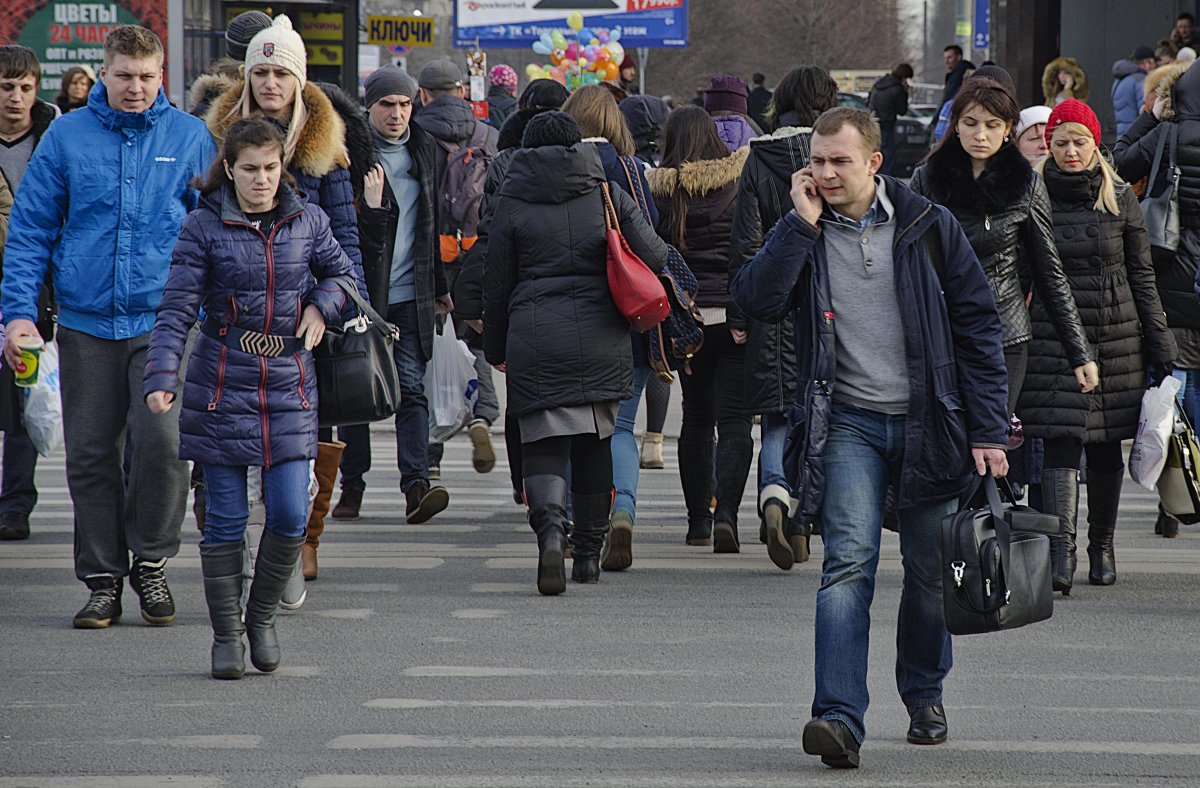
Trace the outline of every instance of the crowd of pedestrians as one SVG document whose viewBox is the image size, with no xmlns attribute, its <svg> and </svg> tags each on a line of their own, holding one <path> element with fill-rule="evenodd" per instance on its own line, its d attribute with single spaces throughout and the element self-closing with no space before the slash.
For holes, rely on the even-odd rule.
<svg viewBox="0 0 1200 788">
<path fill-rule="evenodd" d="M 949 734 L 942 687 L 953 660 L 942 604 L 939 527 L 975 474 L 1015 472 L 1036 506 L 1064 523 L 1052 543 L 1053 589 L 1070 594 L 1075 576 L 1079 485 L 1086 460 L 1089 584 L 1113 585 L 1124 441 L 1135 434 L 1142 390 L 1181 374 L 1188 413 L 1200 416 L 1200 325 L 1196 282 L 1200 240 L 1200 71 L 1139 46 L 1112 74 L 1120 141 L 1108 156 L 1081 67 L 1067 56 L 1045 66 L 1042 106 L 1020 108 L 1012 77 L 992 62 L 977 68 L 948 46 L 941 135 L 907 184 L 888 174 L 913 68 L 901 63 L 874 86 L 868 111 L 838 107 L 838 85 L 820 66 L 795 67 L 770 92 L 764 76 L 713 75 L 698 103 L 671 110 L 661 98 L 635 94 L 636 63 L 622 62 L 619 82 L 567 89 L 547 79 L 518 90 L 517 72 L 503 64 L 490 70 L 487 118 L 476 117 L 457 64 L 435 59 L 415 76 L 386 65 L 366 78 L 363 104 L 333 86 L 308 81 L 305 45 L 286 17 L 250 11 L 233 18 L 225 35 L 228 56 L 191 88 L 192 115 L 170 106 L 162 89 L 163 46 L 148 29 L 120 25 L 107 37 L 98 81 L 80 68 L 65 74 L 57 108 L 36 98 L 41 66 L 24 46 L 0 46 L 0 239 L 5 340 L 0 415 L 4 438 L 0 539 L 28 539 L 37 455 L 21 424 L 21 394 L 14 384 L 24 342 L 55 339 L 60 350 L 67 479 L 75 509 L 75 573 L 90 593 L 73 626 L 93 630 L 120 622 L 126 579 L 148 624 L 169 625 L 176 615 L 165 566 L 178 552 L 189 487 L 194 491 L 214 678 L 241 678 L 246 660 L 265 673 L 282 663 L 275 611 L 303 605 L 327 518 L 358 518 L 371 462 L 369 425 L 319 429 L 313 349 L 364 300 L 399 329 L 393 355 L 401 394 L 394 429 L 407 523 L 425 523 L 451 506 L 440 476 L 442 444 L 431 442 L 426 370 L 447 320 L 471 350 L 479 392 L 466 426 L 476 472 L 493 470 L 492 426 L 502 420 L 515 504 L 525 506 L 538 547 L 537 590 L 551 596 L 581 584 L 634 565 L 639 468 L 662 467 L 662 431 L 672 387 L 648 340 L 617 311 L 607 274 L 612 229 L 652 272 L 683 266 L 696 277 L 695 310 L 704 340 L 679 371 L 683 418 L 679 441 L 680 541 L 720 553 L 739 553 L 745 536 L 738 512 L 755 457 L 754 422 L 760 423 L 756 474 L 758 537 L 782 571 L 808 561 L 815 534 L 824 548 L 816 611 L 816 691 L 802 746 L 832 768 L 858 767 L 865 729 L 870 613 L 884 521 L 899 532 L 904 574 L 897 634 L 896 678 L 912 744 L 941 744 Z M 1162 134 L 1177 138 L 1182 218 L 1179 251 L 1151 250 L 1133 183 L 1148 177 Z M 1168 44 L 1174 59 L 1194 42 L 1184 14 Z M 633 425 L 644 396 L 651 412 L 640 452 Z M 501 415 L 492 370 L 503 372 L 508 406 Z M 1162 511 L 1158 530 L 1170 536 L 1179 524 Z M 1027 446 L 1009 449 L 1018 416 Z"/>
</svg>

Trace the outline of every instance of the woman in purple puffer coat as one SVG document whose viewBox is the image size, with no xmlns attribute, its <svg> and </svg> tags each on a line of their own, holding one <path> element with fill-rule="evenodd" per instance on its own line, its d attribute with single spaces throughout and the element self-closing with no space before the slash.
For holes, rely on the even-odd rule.
<svg viewBox="0 0 1200 788">
<path fill-rule="evenodd" d="M 295 194 L 282 162 L 283 136 L 271 122 L 254 119 L 236 121 L 225 134 L 222 154 L 204 183 L 199 207 L 186 218 L 179 237 L 148 353 L 144 388 L 151 411 L 166 412 L 175 394 L 187 335 L 203 305 L 205 319 L 187 365 L 180 424 L 180 458 L 204 464 L 207 506 L 201 555 L 205 589 L 213 630 L 212 675 L 216 678 L 240 678 L 244 671 L 243 631 L 248 634 L 252 663 L 263 673 L 276 669 L 280 656 L 274 628 L 275 611 L 304 541 L 308 512 L 309 461 L 317 456 L 317 391 L 311 349 L 322 339 L 327 321 L 337 321 L 347 299 L 333 278 L 344 277 L 355 287 L 354 267 L 332 234 L 325 212 Z M 262 467 L 267 520 L 242 621 L 242 542 L 248 516 L 246 467 Z"/>
</svg>

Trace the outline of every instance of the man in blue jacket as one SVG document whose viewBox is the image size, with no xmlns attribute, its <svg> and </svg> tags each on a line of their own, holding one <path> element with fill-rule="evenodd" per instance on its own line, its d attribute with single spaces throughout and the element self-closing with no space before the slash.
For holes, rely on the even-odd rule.
<svg viewBox="0 0 1200 788">
<path fill-rule="evenodd" d="M 1117 138 L 1122 137 L 1135 120 L 1141 111 L 1144 98 L 1143 85 L 1146 75 L 1157 66 L 1153 50 L 1145 46 L 1138 46 L 1130 57 L 1121 59 L 1115 62 L 1112 69 L 1113 83 L 1111 91 Z"/>
<path fill-rule="evenodd" d="M 915 744 L 939 744 L 948 735 L 941 686 L 951 666 L 951 647 L 942 605 L 939 528 L 974 472 L 1005 475 L 1008 415 L 1000 320 L 985 275 L 961 229 L 948 211 L 923 199 L 894 178 L 876 175 L 882 162 L 879 126 L 862 110 L 835 107 L 814 123 L 810 166 L 794 174 L 791 194 L 794 207 L 773 229 L 758 254 L 738 272 L 729 291 L 740 309 L 755 319 L 777 323 L 794 309 L 800 398 L 789 419 L 794 431 L 789 444 L 794 520 L 820 523 L 825 555 L 816 605 L 814 718 L 804 727 L 803 748 L 834 768 L 856 768 L 865 729 L 870 612 L 887 488 L 895 485 L 904 573 L 897 641 L 897 685 L 911 718 L 908 740 Z"/>
<path fill-rule="evenodd" d="M 6 360 L 19 369 L 21 339 L 36 337 L 37 296 L 47 268 L 51 271 L 59 308 L 59 342 L 67 479 L 75 510 L 75 570 L 92 594 L 73 621 L 76 628 L 103 628 L 120 620 L 122 579 L 128 574 L 146 622 L 160 627 L 174 620 L 175 608 L 164 574 L 165 561 L 177 553 L 188 485 L 187 464 L 178 459 L 178 401 L 167 414 L 153 415 L 143 401 L 142 380 L 149 340 L 181 222 L 197 200 L 189 181 L 204 171 L 214 156 L 214 145 L 202 121 L 171 107 L 162 89 L 162 43 L 146 28 L 121 25 L 106 37 L 101 78 L 90 93 L 87 106 L 52 123 L 28 166 L 14 209 L 5 259 L 0 307 L 7 322 Z M 126 485 L 122 460 L 126 437 L 133 446 Z"/>
</svg>

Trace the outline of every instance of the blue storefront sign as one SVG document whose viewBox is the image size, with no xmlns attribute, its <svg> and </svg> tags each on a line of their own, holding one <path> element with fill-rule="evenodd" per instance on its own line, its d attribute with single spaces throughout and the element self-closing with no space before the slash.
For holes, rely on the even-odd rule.
<svg viewBox="0 0 1200 788">
<path fill-rule="evenodd" d="M 567 17 L 576 10 L 583 15 L 584 27 L 590 29 L 622 28 L 621 44 L 627 49 L 642 47 L 686 47 L 688 43 L 688 0 L 454 0 L 454 46 L 459 47 L 522 47 L 531 45 L 544 33 L 556 31 L 568 32 Z"/>
<path fill-rule="evenodd" d="M 975 0 L 974 10 L 973 50 L 988 50 L 990 45 L 990 0 Z"/>
</svg>

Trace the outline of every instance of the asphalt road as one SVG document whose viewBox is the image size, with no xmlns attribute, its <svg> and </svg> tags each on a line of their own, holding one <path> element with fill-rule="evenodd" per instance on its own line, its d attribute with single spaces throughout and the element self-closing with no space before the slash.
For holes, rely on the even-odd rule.
<svg viewBox="0 0 1200 788">
<path fill-rule="evenodd" d="M 1200 785 L 1200 529 L 1187 526 L 1174 542 L 1152 536 L 1154 497 L 1127 480 L 1117 540 L 1119 583 L 1109 589 L 1078 585 L 1070 599 L 1059 599 L 1053 620 L 1013 632 L 957 639 L 946 696 L 952 739 L 942 747 L 920 748 L 904 743 L 907 718 L 894 689 L 893 648 L 900 579 L 897 538 L 885 533 L 871 649 L 869 736 L 858 772 L 832 773 L 799 748 L 812 694 L 813 601 L 821 556 L 787 573 L 775 569 L 756 540 L 752 496 L 743 501 L 743 553 L 724 556 L 684 545 L 685 522 L 672 441 L 666 471 L 644 471 L 632 569 L 552 599 L 534 590 L 535 543 L 510 493 L 503 463 L 489 476 L 472 472 L 465 438 L 450 443 L 442 472 L 452 497 L 449 511 L 424 526 L 404 525 L 392 444 L 380 431 L 362 519 L 329 524 L 320 552 L 321 574 L 301 611 L 281 617 L 283 668 L 225 683 L 208 678 L 209 628 L 201 589 L 196 532 L 189 516 L 182 552 L 167 568 L 180 616 L 168 629 L 143 625 L 127 590 L 125 623 L 103 631 L 73 631 L 69 620 L 87 596 L 71 571 L 71 512 L 59 456 L 38 468 L 42 493 L 29 542 L 0 544 L 0 788 L 16 786 L 430 786 L 789 786 L 822 783 L 854 785 Z"/>
</svg>

